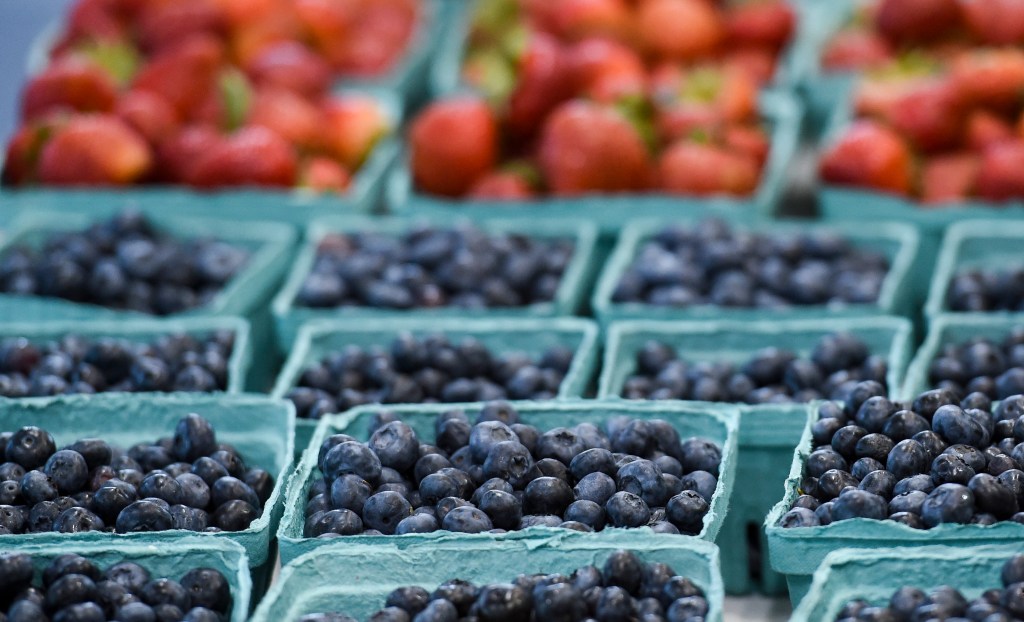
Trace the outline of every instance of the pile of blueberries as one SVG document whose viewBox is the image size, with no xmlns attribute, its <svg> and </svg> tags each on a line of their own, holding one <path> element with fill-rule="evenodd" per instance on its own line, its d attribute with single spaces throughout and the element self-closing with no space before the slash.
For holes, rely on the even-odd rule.
<svg viewBox="0 0 1024 622">
<path fill-rule="evenodd" d="M 945 523 L 990 525 L 1007 519 L 1024 524 L 1024 408 L 1024 395 L 1009 396 L 993 410 L 991 400 L 982 393 L 971 393 L 961 400 L 949 390 L 935 389 L 919 394 L 911 404 L 889 401 L 882 386 L 870 381 L 859 384 L 844 405 L 829 401 L 820 407 L 817 421 L 812 425 L 813 449 L 806 459 L 804 477 L 799 486 L 800 495 L 779 523 L 783 528 L 812 527 L 855 518 L 886 519 L 924 530 Z"/>
<path fill-rule="evenodd" d="M 960 271 L 952 277 L 947 292 L 947 305 L 954 312 L 1024 311 L 1024 264 L 1012 268 L 988 271 L 973 269 Z"/>
<path fill-rule="evenodd" d="M 53 559 L 43 570 L 40 581 L 34 581 L 33 558 L 23 553 L 0 553 L 0 617 L 9 621 L 100 622 L 111 619 L 126 622 L 221 622 L 227 619 L 233 604 L 228 580 L 214 568 L 196 568 L 187 572 L 178 581 L 168 578 L 153 578 L 148 570 L 136 563 L 123 561 L 102 569 L 91 561 L 75 554 L 64 554 Z"/>
<path fill-rule="evenodd" d="M 24 337 L 7 337 L 0 340 L 0 396 L 13 398 L 108 392 L 152 392 L 175 391 L 204 392 L 224 391 L 227 387 L 229 362 L 236 338 L 232 331 L 222 329 L 202 338 L 183 333 L 175 333 L 162 336 L 149 343 L 110 337 L 88 338 L 72 334 L 66 335 L 57 340 L 37 344 Z"/>
<path fill-rule="evenodd" d="M 845 604 L 836 618 L 836 622 L 853 622 L 859 620 L 973 620 L 989 622 L 1007 622 L 1024 619 L 1024 555 L 1015 555 L 1005 562 L 1001 570 L 1001 582 L 1003 587 L 986 590 L 976 598 L 970 600 L 954 587 L 947 585 L 937 587 L 926 592 L 914 587 L 903 587 L 894 592 L 887 605 L 873 605 L 862 599 L 855 599 Z"/>
<path fill-rule="evenodd" d="M 295 387 L 285 395 L 295 404 L 298 417 L 318 419 L 325 414 L 341 412 L 362 404 L 385 403 L 450 403 L 515 399 L 551 399 L 556 397 L 573 360 L 574 351 L 565 347 L 551 347 L 536 360 L 521 352 L 494 353 L 477 338 L 465 338 L 455 344 L 441 333 L 419 337 L 405 332 L 395 338 L 388 349 L 377 347 L 365 349 L 353 345 L 330 353 L 303 371 Z"/>
<path fill-rule="evenodd" d="M 58 451 L 53 437 L 43 428 L 27 426 L 12 432 L 0 432 L 0 534 L 49 532 L 74 533 L 91 531 L 144 532 L 180 529 L 201 532 L 238 531 L 246 529 L 260 514 L 275 485 L 272 476 L 266 470 L 246 466 L 239 452 L 230 445 L 218 443 L 211 423 L 197 414 L 189 414 L 179 421 L 172 437 L 161 438 L 154 443 L 139 443 L 124 451 L 96 438 L 83 438 Z"/>
<path fill-rule="evenodd" d="M 646 563 L 631 552 L 619 550 L 611 554 L 600 569 L 592 565 L 578 568 L 571 574 L 542 574 L 520 575 L 512 583 L 498 583 L 481 586 L 459 579 L 446 581 L 431 593 L 419 586 L 398 588 L 389 594 L 384 608 L 368 619 L 375 621 L 453 621 L 461 619 L 488 621 L 538 620 L 545 621 L 582 622 L 588 620 L 642 620 L 646 622 L 671 621 L 703 622 L 710 608 L 702 590 L 689 579 L 679 575 L 668 565 L 656 562 Z M 356 622 L 354 618 L 340 613 L 322 613 L 304 615 L 299 622 Z"/>
<path fill-rule="evenodd" d="M 208 304 L 249 261 L 248 251 L 211 238 L 181 240 L 162 234 L 138 212 L 127 211 L 105 221 L 94 224 L 84 230 L 50 235 L 38 249 L 20 245 L 9 249 L 0 259 L 0 292 L 19 295 L 55 297 L 81 303 L 158 315 L 178 313 Z"/>
<path fill-rule="evenodd" d="M 363 443 L 346 434 L 331 435 L 321 445 L 317 464 L 323 476 L 309 486 L 305 528 L 306 537 L 424 533 L 440 530 L 468 533 L 515 531 L 535 526 L 559 527 L 589 532 L 611 527 L 632 528 L 649 526 L 659 533 L 699 534 L 717 484 L 722 451 L 715 443 L 697 437 L 683 440 L 668 421 L 614 417 L 600 427 L 587 423 L 544 431 L 520 422 L 518 412 L 506 402 L 492 402 L 485 405 L 472 424 L 464 412 L 455 410 L 439 414 L 435 421 L 435 445 L 421 441 L 411 427 L 385 412 L 375 417 L 370 441 Z"/>
<path fill-rule="evenodd" d="M 808 305 L 841 306 L 876 302 L 890 263 L 884 254 L 852 246 L 850 242 L 837 234 L 811 233 L 789 236 L 773 236 L 731 229 L 723 220 L 707 220 L 690 227 L 670 226 L 656 233 L 640 247 L 638 254 L 623 274 L 612 295 L 613 303 L 640 303 L 664 307 L 687 307 L 697 305 L 775 309 Z"/>
<path fill-rule="evenodd" d="M 974 338 L 961 343 L 945 344 L 929 366 L 929 379 L 934 387 L 946 389 L 958 395 L 964 395 L 976 392 L 982 393 L 994 400 L 1000 400 L 1012 395 L 1024 393 L 1024 324 L 1012 330 L 1001 342 L 983 338 Z"/>
<path fill-rule="evenodd" d="M 375 233 L 332 234 L 320 241 L 314 263 L 297 296 L 296 303 L 301 306 L 320 308 L 352 306 L 398 309 L 453 307 L 476 309 L 495 307 L 518 307 L 554 300 L 562 275 L 572 258 L 575 246 L 572 241 L 563 239 L 536 239 L 516 234 L 490 234 L 468 225 L 447 229 L 422 226 L 402 235 Z"/>
<path fill-rule="evenodd" d="M 843 400 L 860 381 L 871 380 L 886 386 L 887 363 L 884 356 L 870 354 L 867 345 L 851 333 L 834 333 L 820 338 L 808 358 L 801 358 L 794 352 L 773 347 L 760 350 L 740 366 L 727 362 L 692 362 L 681 358 L 673 346 L 654 340 L 647 341 L 636 354 L 636 373 L 627 378 L 621 394 L 628 399 L 678 399 L 720 402 L 735 402 L 752 404 L 802 402 L 825 398 Z"/>
</svg>

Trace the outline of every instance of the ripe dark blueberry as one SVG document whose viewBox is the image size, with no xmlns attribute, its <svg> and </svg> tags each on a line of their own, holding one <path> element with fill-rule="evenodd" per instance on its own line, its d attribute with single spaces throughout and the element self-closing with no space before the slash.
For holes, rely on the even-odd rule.
<svg viewBox="0 0 1024 622">
<path fill-rule="evenodd" d="M 882 520 L 888 516 L 888 509 L 886 500 L 881 496 L 862 490 L 846 490 L 834 501 L 831 512 L 833 521 L 845 520 L 853 518 L 868 518 Z"/>
<path fill-rule="evenodd" d="M 641 497 L 629 492 L 621 491 L 611 496 L 605 506 L 609 524 L 614 527 L 638 527 L 646 525 L 650 520 L 651 514 L 648 506 Z"/>
<path fill-rule="evenodd" d="M 105 526 L 102 520 L 95 514 L 81 507 L 72 507 L 60 513 L 54 521 L 53 526 L 54 531 L 62 533 L 78 533 L 92 531 L 102 531 Z"/>
<path fill-rule="evenodd" d="M 323 460 L 323 470 L 326 477 L 332 481 L 342 475 L 349 474 L 356 475 L 372 484 L 380 480 L 381 466 L 379 458 L 367 447 L 357 442 L 349 441 L 335 446 L 328 451 Z"/>
<path fill-rule="evenodd" d="M 939 486 L 929 494 L 922 506 L 921 515 L 924 524 L 930 528 L 942 523 L 968 523 L 974 514 L 975 500 L 974 495 L 967 486 L 951 483 L 947 483 Z"/>
<path fill-rule="evenodd" d="M 216 436 L 212 426 L 207 420 L 194 413 L 186 416 L 178 422 L 174 436 L 172 452 L 177 459 L 184 461 L 192 462 L 202 457 L 209 456 L 217 450 Z"/>
<path fill-rule="evenodd" d="M 669 500 L 666 506 L 666 518 L 683 533 L 697 534 L 702 531 L 704 518 L 709 508 L 708 504 L 699 493 L 692 491 L 684 491 Z"/>
<path fill-rule="evenodd" d="M 4 454 L 7 461 L 17 463 L 26 470 L 33 469 L 43 466 L 49 457 L 57 450 L 53 439 L 48 432 L 40 428 L 29 426 L 17 430 L 8 440 Z"/>
<path fill-rule="evenodd" d="M 228 501 L 217 508 L 212 515 L 213 522 L 216 526 L 225 531 L 241 531 L 249 527 L 254 520 L 259 517 L 259 511 L 256 507 L 245 501 L 236 499 Z"/>
<path fill-rule="evenodd" d="M 386 535 L 393 534 L 398 523 L 403 519 L 412 514 L 412 507 L 406 499 L 396 492 L 383 492 L 372 495 L 368 498 L 362 510 L 362 520 L 368 528 L 375 529 Z"/>
<path fill-rule="evenodd" d="M 0 589 L 5 594 L 12 594 L 16 593 L 29 585 L 33 576 L 33 569 L 31 557 L 25 554 L 19 553 L 6 552 L 0 554 Z"/>
<path fill-rule="evenodd" d="M 893 474 L 884 470 L 877 470 L 870 473 L 861 480 L 859 487 L 862 490 L 872 493 L 888 500 L 892 496 L 892 492 L 897 480 Z"/>
<path fill-rule="evenodd" d="M 171 505 L 181 503 L 183 495 L 181 485 L 175 479 L 165 472 L 161 471 L 153 471 L 143 479 L 138 490 L 140 496 L 144 498 L 151 498 L 160 499 Z"/>
</svg>

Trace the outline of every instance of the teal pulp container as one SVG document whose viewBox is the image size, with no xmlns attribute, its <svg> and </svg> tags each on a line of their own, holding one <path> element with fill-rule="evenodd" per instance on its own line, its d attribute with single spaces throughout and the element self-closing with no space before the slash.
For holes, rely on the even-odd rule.
<svg viewBox="0 0 1024 622">
<path fill-rule="evenodd" d="M 953 277 L 963 269 L 996 270 L 1024 266 L 1024 253 L 1020 253 L 1021 243 L 1024 238 L 1024 220 L 1012 221 L 970 220 L 953 224 L 946 231 L 935 267 L 925 308 L 926 316 L 933 318 L 943 313 L 954 313 L 959 316 L 964 313 L 951 311 L 947 303 L 948 290 Z M 1013 312 L 992 312 L 983 315 L 1013 315 Z M 1024 312 L 1015 313 L 1024 320 Z"/>
<path fill-rule="evenodd" d="M 591 321 L 576 318 L 486 319 L 464 318 L 400 318 L 390 319 L 312 320 L 300 328 L 289 357 L 277 380 L 272 393 L 273 397 L 282 397 L 295 385 L 304 369 L 330 352 L 352 345 L 367 348 L 375 346 L 387 348 L 396 337 L 405 331 L 420 335 L 442 333 L 455 340 L 471 337 L 477 338 L 493 352 L 522 352 L 538 356 L 550 347 L 561 346 L 572 348 L 576 353 L 570 369 L 563 381 L 558 398 L 583 396 L 589 387 L 597 362 L 598 329 Z M 296 424 L 296 448 L 304 448 L 312 436 L 318 421 L 299 418 Z"/>
<path fill-rule="evenodd" d="M 845 104 L 858 79 L 858 73 L 853 71 L 831 71 L 821 67 L 822 54 L 832 37 L 853 17 L 858 4 L 857 0 L 833 0 L 826 2 L 811 0 L 802 0 L 807 33 L 803 40 L 804 46 L 797 58 L 799 80 L 795 88 L 806 108 L 806 136 L 813 140 L 819 138 L 825 130 L 834 111 Z"/>
<path fill-rule="evenodd" d="M 587 422 L 599 425 L 615 416 L 624 415 L 634 418 L 667 420 L 684 439 L 695 436 L 710 439 L 723 449 L 717 490 L 711 500 L 702 532 L 697 536 L 655 534 L 647 527 L 636 530 L 609 528 L 597 533 L 581 534 L 583 540 L 601 541 L 608 535 L 637 531 L 653 542 L 703 540 L 713 542 L 719 533 L 731 496 L 734 475 L 738 415 L 735 408 L 727 405 L 698 405 L 670 401 L 645 403 L 633 402 L 573 400 L 542 402 L 511 402 L 520 415 L 520 421 L 545 430 Z M 434 420 L 439 413 L 457 409 L 462 410 L 472 417 L 484 406 L 480 403 L 468 404 L 406 405 L 394 408 L 389 405 L 365 406 L 321 420 L 289 483 L 286 499 L 286 509 L 278 534 L 282 562 L 288 563 L 300 555 L 320 548 L 331 540 L 304 537 L 305 505 L 309 488 L 320 475 L 317 466 L 319 447 L 325 438 L 336 433 L 347 433 L 362 441 L 370 437 L 369 425 L 375 413 L 383 411 L 394 412 L 423 439 L 433 439 Z M 524 537 L 541 542 L 554 535 L 564 535 L 565 530 L 547 527 L 536 527 L 505 534 L 459 534 L 442 531 L 426 534 L 409 534 L 397 536 L 345 536 L 344 543 L 393 546 L 403 549 L 415 545 L 432 545 L 450 542 L 467 542 L 479 549 L 489 548 L 510 538 Z"/>
<path fill-rule="evenodd" d="M 741 364 L 762 348 L 772 347 L 785 348 L 807 357 L 820 337 L 839 331 L 849 331 L 861 338 L 873 353 L 885 355 L 889 366 L 887 383 L 894 397 L 901 387 L 912 349 L 912 327 L 907 319 L 893 317 L 773 321 L 690 321 L 686 322 L 626 321 L 612 323 L 608 328 L 598 398 L 620 397 L 625 380 L 636 370 L 636 354 L 649 339 L 669 344 L 686 360 L 696 362 L 729 362 Z M 740 413 L 740 427 L 736 493 L 722 529 L 721 545 L 723 574 L 727 591 L 731 594 L 744 594 L 756 589 L 767 594 L 783 593 L 785 589 L 781 576 L 774 572 L 768 562 L 768 548 L 762 524 L 766 515 L 778 500 L 791 465 L 793 452 L 801 438 L 812 406 L 805 404 L 735 404 Z M 754 533 L 759 534 L 749 547 L 748 541 Z"/>
<path fill-rule="evenodd" d="M 305 240 L 281 290 L 272 302 L 279 348 L 288 351 L 301 325 L 313 319 L 345 319 L 399 317 L 450 317 L 471 314 L 481 318 L 570 316 L 576 314 L 585 298 L 586 289 L 599 264 L 595 257 L 597 232 L 593 225 L 585 222 L 548 220 L 533 222 L 518 221 L 508 222 L 494 221 L 482 224 L 484 231 L 496 233 L 514 233 L 537 239 L 561 239 L 573 241 L 575 248 L 573 257 L 563 274 L 560 286 L 553 301 L 525 306 L 468 311 L 457 307 L 401 310 L 351 306 L 332 309 L 318 309 L 296 306 L 295 299 L 315 261 L 318 247 L 324 237 L 333 233 L 348 233 L 371 232 L 399 236 L 423 224 L 449 229 L 459 225 L 448 221 L 431 221 L 423 219 L 372 219 L 356 217 L 337 217 L 315 221 L 309 228 Z"/>
<path fill-rule="evenodd" d="M 951 586 L 957 589 L 968 599 L 976 598 L 989 589 L 1002 588 L 1001 569 L 1007 560 L 1022 552 L 1019 544 L 968 547 L 928 546 L 894 551 L 840 550 L 828 554 L 821 566 L 815 573 L 811 587 L 790 618 L 790 622 L 812 622 L 820 620 L 835 620 L 839 611 L 849 600 L 862 599 L 878 605 L 887 604 L 895 591 L 904 586 L 916 587 L 925 591 L 942 586 Z"/>
<path fill-rule="evenodd" d="M 634 551 L 643 561 L 665 563 L 678 573 L 691 579 L 704 593 L 709 603 L 708 622 L 720 622 L 722 618 L 723 592 L 718 566 L 718 549 L 710 543 L 675 538 L 670 542 L 640 534 L 618 533 L 599 539 L 580 537 L 586 535 L 567 531 L 542 537 L 512 537 L 490 542 L 484 549 L 475 541 L 452 539 L 404 547 L 392 544 L 366 545 L 338 541 L 301 556 L 283 568 L 279 578 L 255 612 L 251 622 L 294 620 L 308 613 L 339 612 L 364 620 L 383 607 L 390 590 L 415 584 L 431 591 L 449 579 L 462 578 L 478 585 L 512 581 L 520 574 L 549 573 L 569 574 L 579 567 L 592 564 L 601 567 L 611 552 L 621 549 Z"/>
<path fill-rule="evenodd" d="M 3 548 L 3 553 L 23 553 L 31 556 L 36 570 L 36 576 L 33 585 L 42 586 L 40 574 L 52 560 L 62 555 L 71 553 L 80 555 L 98 565 L 101 571 L 119 562 L 134 562 L 149 571 L 153 579 L 162 578 L 179 579 L 190 570 L 197 568 L 212 568 L 220 572 L 228 581 L 232 600 L 231 613 L 227 619 L 231 622 L 246 622 L 249 613 L 252 595 L 252 584 L 249 574 L 248 560 L 244 547 L 229 541 L 217 541 L 207 538 L 185 536 L 174 543 L 157 545 L 138 542 L 117 544 L 94 542 L 51 544 L 21 544 Z"/>
<path fill-rule="evenodd" d="M 195 317 L 161 320 L 145 317 L 124 319 L 59 320 L 37 321 L 10 321 L 0 322 L 0 339 L 20 337 L 38 344 L 57 340 L 69 334 L 77 335 L 90 339 L 107 337 L 122 338 L 132 342 L 149 343 L 162 336 L 178 333 L 185 333 L 201 339 L 219 330 L 229 330 L 236 336 L 228 364 L 226 393 L 238 393 L 243 391 L 252 356 L 252 348 L 249 323 L 243 319 L 229 316 L 219 317 Z"/>
<path fill-rule="evenodd" d="M 606 263 L 593 294 L 592 307 L 597 318 L 604 326 L 613 321 L 627 319 L 688 320 L 706 319 L 757 320 L 810 319 L 824 317 L 852 317 L 876 315 L 912 315 L 915 309 L 912 293 L 914 281 L 924 278 L 919 260 L 919 235 L 913 227 L 897 223 L 879 222 L 868 225 L 810 225 L 795 222 L 773 222 L 733 220 L 729 225 L 738 230 L 777 236 L 792 236 L 816 232 L 838 233 L 859 248 L 883 253 L 890 261 L 889 273 L 883 283 L 876 303 L 840 306 L 797 306 L 776 310 L 753 308 L 724 308 L 712 305 L 697 305 L 682 308 L 662 307 L 634 302 L 620 303 L 612 301 L 615 288 L 643 245 L 666 226 L 697 222 L 689 219 L 672 221 L 646 220 L 632 222 L 624 228 L 616 246 Z"/>
</svg>

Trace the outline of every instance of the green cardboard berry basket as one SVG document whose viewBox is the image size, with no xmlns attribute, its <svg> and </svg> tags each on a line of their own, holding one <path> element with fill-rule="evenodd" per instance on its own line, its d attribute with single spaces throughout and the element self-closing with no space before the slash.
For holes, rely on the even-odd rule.
<svg viewBox="0 0 1024 622">
<path fill-rule="evenodd" d="M 763 319 L 803 319 L 869 316 L 874 315 L 911 315 L 915 312 L 912 285 L 916 280 L 928 278 L 920 274 L 925 267 L 918 262 L 919 236 L 914 227 L 896 223 L 810 225 L 796 222 L 765 222 L 735 220 L 729 225 L 738 230 L 777 236 L 788 236 L 819 232 L 839 233 L 857 247 L 886 254 L 890 263 L 889 271 L 883 283 L 876 303 L 839 306 L 793 306 L 787 309 L 769 310 L 754 308 L 727 308 L 706 304 L 682 308 L 662 307 L 639 303 L 617 303 L 612 300 L 615 288 L 645 242 L 666 226 L 691 223 L 696 224 L 696 220 L 671 221 L 646 220 L 633 222 L 626 226 L 603 270 L 594 291 L 591 305 L 602 324 L 625 319 L 693 320 L 702 319 L 758 320 Z"/>
<path fill-rule="evenodd" d="M 912 348 L 912 328 L 909 320 L 893 317 L 773 321 L 696 321 L 682 322 L 622 321 L 611 324 L 607 335 L 598 398 L 619 398 L 626 379 L 636 370 L 635 355 L 648 340 L 671 344 L 686 360 L 743 363 L 761 348 L 780 347 L 807 356 L 821 337 L 835 332 L 848 331 L 860 337 L 874 354 L 885 354 L 889 366 L 887 383 L 893 396 L 900 391 Z M 801 438 L 812 406 L 805 404 L 735 404 L 740 413 L 739 448 L 735 494 L 723 527 L 721 543 L 723 573 L 727 591 L 731 594 L 743 594 L 755 589 L 768 594 L 783 593 L 785 589 L 781 576 L 772 571 L 767 558 L 767 545 L 762 525 L 764 518 L 778 499 L 791 464 L 793 452 Z M 758 563 L 754 564 L 747 546 L 748 533 L 756 530 L 760 535 Z M 758 570 L 751 574 L 752 563 Z"/>
<path fill-rule="evenodd" d="M 93 562 L 103 570 L 112 565 L 123 562 L 134 562 L 148 570 L 153 578 L 169 578 L 177 580 L 192 569 L 201 568 L 212 568 L 223 574 L 229 584 L 232 601 L 231 613 L 226 619 L 232 622 L 245 622 L 249 613 L 252 594 L 252 583 L 249 573 L 248 559 L 244 548 L 234 542 L 196 537 L 184 537 L 173 544 L 150 544 L 135 542 L 116 545 L 98 542 L 81 542 L 70 546 L 66 543 L 58 544 L 29 544 L 4 547 L 3 553 L 23 553 L 31 556 L 36 570 L 34 585 L 41 585 L 40 574 L 52 560 L 62 555 L 71 553 L 80 555 Z"/>
<path fill-rule="evenodd" d="M 821 66 L 821 55 L 834 35 L 838 33 L 853 16 L 859 0 L 832 0 L 828 2 L 819 2 L 815 0 L 801 0 L 807 25 L 807 34 L 803 41 L 804 46 L 796 56 L 798 82 L 795 89 L 806 106 L 806 130 L 810 138 L 819 138 L 835 109 L 842 106 L 856 84 L 858 73 L 851 71 L 829 71 Z"/>
<path fill-rule="evenodd" d="M 238 393 L 243 392 L 252 357 L 252 347 L 249 322 L 241 318 L 229 316 L 217 317 L 193 317 L 161 320 L 149 318 L 68 320 L 31 321 L 31 317 L 16 321 L 0 321 L 0 340 L 7 338 L 24 338 L 32 343 L 41 344 L 51 341 L 57 341 L 66 335 L 76 335 L 91 339 L 107 337 L 122 338 L 132 342 L 151 342 L 162 336 L 183 333 L 199 338 L 204 338 L 219 330 L 230 330 L 236 338 L 228 361 L 226 393 Z"/>
<path fill-rule="evenodd" d="M 814 574 L 830 552 L 842 549 L 866 549 L 888 552 L 902 556 L 911 554 L 925 545 L 942 545 L 965 550 L 975 550 L 984 545 L 1002 544 L 1019 546 L 1024 537 L 1024 525 L 1010 521 L 1003 521 L 989 526 L 978 525 L 941 524 L 931 529 L 915 529 L 895 521 L 858 518 L 840 521 L 824 526 L 784 529 L 777 524 L 799 494 L 799 486 L 805 471 L 806 460 L 812 450 L 811 426 L 816 419 L 816 413 L 810 413 L 803 436 L 794 454 L 783 497 L 773 508 L 765 520 L 771 564 L 774 570 L 786 576 L 791 601 L 795 605 L 807 594 Z"/>
<path fill-rule="evenodd" d="M 667 542 L 641 534 L 617 533 L 598 539 L 582 537 L 587 534 L 568 532 L 537 539 L 532 537 L 507 538 L 492 543 L 480 549 L 474 541 L 454 539 L 405 547 L 390 544 L 372 545 L 352 544 L 339 541 L 301 556 L 284 567 L 278 580 L 256 610 L 251 622 L 294 620 L 308 613 L 339 612 L 364 620 L 383 607 L 388 594 L 398 587 L 417 585 L 431 591 L 449 579 L 462 578 L 478 585 L 511 582 L 520 574 L 547 573 L 570 573 L 585 565 L 601 566 L 612 552 L 622 549 L 634 551 L 643 561 L 665 563 L 678 573 L 689 578 L 702 589 L 709 603 L 708 622 L 721 622 L 724 596 L 719 572 L 717 547 L 707 542 L 677 539 Z"/>
<path fill-rule="evenodd" d="M 738 409 L 728 405 L 691 404 L 671 401 L 646 403 L 614 401 L 558 400 L 546 402 L 511 402 L 519 414 L 521 422 L 536 426 L 542 430 L 588 422 L 599 425 L 615 416 L 624 415 L 634 418 L 667 420 L 684 439 L 694 436 L 710 439 L 722 448 L 722 459 L 717 487 L 704 520 L 704 528 L 698 536 L 678 536 L 653 533 L 649 528 L 633 529 L 606 529 L 597 533 L 581 534 L 581 540 L 601 541 L 609 535 L 636 532 L 652 543 L 700 540 L 714 542 L 723 523 L 731 496 L 735 472 L 738 426 Z M 361 440 L 369 439 L 373 414 L 383 411 L 395 412 L 423 439 L 434 439 L 434 420 L 439 413 L 457 409 L 465 411 L 472 418 L 484 405 L 480 403 L 389 406 L 385 405 L 363 406 L 339 415 L 332 415 L 321 420 L 288 485 L 284 513 L 278 533 L 282 563 L 287 563 L 304 553 L 317 550 L 331 540 L 304 537 L 305 507 L 309 489 L 318 474 L 317 462 L 320 443 L 334 433 L 347 433 Z M 487 549 L 510 538 L 542 541 L 552 536 L 564 536 L 566 530 L 547 527 L 533 527 L 526 530 L 504 534 L 459 534 L 443 531 L 426 534 L 409 534 L 397 536 L 345 536 L 344 541 L 353 545 L 392 546 L 402 549 L 417 545 L 431 546 L 454 542 L 465 542 L 477 549 Z"/>
<path fill-rule="evenodd" d="M 926 317 L 933 318 L 943 313 L 964 314 L 950 310 L 947 301 L 949 286 L 953 277 L 962 270 L 970 269 L 993 270 L 1024 266 L 1024 255 L 1021 251 L 1021 242 L 1024 238 L 1024 220 L 1012 221 L 971 220 L 953 224 L 946 231 L 935 267 L 925 308 Z M 996 311 L 983 315 L 1011 315 L 1015 312 Z M 1024 319 L 1024 311 L 1015 313 Z"/>
<path fill-rule="evenodd" d="M 597 365 L 598 329 L 591 321 L 577 318 L 549 318 L 487 319 L 453 318 L 417 318 L 330 320 L 311 320 L 300 328 L 290 355 L 275 384 L 272 395 L 281 399 L 294 386 L 306 367 L 320 360 L 326 354 L 352 344 L 364 348 L 376 346 L 388 348 L 395 337 L 408 331 L 418 336 L 442 333 L 454 340 L 470 337 L 477 338 L 493 352 L 522 352 L 538 356 L 550 347 L 561 346 L 572 348 L 575 353 L 571 366 L 562 383 L 558 398 L 582 397 L 588 389 Z M 300 452 L 309 442 L 317 426 L 317 420 L 298 418 L 296 424 L 296 451 Z"/>
<path fill-rule="evenodd" d="M 573 257 L 562 276 L 560 286 L 553 301 L 520 307 L 498 308 L 472 312 L 456 307 L 402 310 L 361 307 L 344 307 L 332 309 L 316 309 L 296 306 L 295 299 L 315 261 L 318 245 L 324 237 L 333 233 L 375 232 L 389 235 L 400 236 L 416 226 L 427 224 L 448 229 L 458 225 L 449 221 L 431 221 L 424 219 L 371 219 L 352 216 L 320 219 L 310 225 L 303 245 L 280 292 L 274 299 L 272 305 L 279 347 L 287 352 L 302 324 L 313 319 L 343 319 L 397 317 L 450 317 L 473 313 L 475 317 L 541 317 L 570 316 L 576 314 L 585 298 L 585 290 L 600 265 L 595 256 L 596 229 L 590 222 L 546 220 L 534 222 L 516 221 L 509 222 L 493 221 L 481 225 L 485 231 L 496 233 L 515 233 L 538 239 L 571 239 L 575 246 Z"/>
<path fill-rule="evenodd" d="M 642 217 L 657 217 L 668 218 L 689 214 L 734 214 L 738 216 L 772 215 L 782 191 L 786 169 L 796 149 L 802 110 L 798 102 L 786 92 L 762 92 L 760 99 L 761 115 L 771 123 L 771 147 L 757 191 L 751 197 L 735 198 L 723 196 L 705 197 L 670 195 L 662 193 L 598 194 L 559 198 L 543 198 L 528 201 L 466 200 L 449 199 L 421 193 L 414 189 L 407 154 L 401 154 L 388 181 L 386 197 L 389 212 L 400 215 L 431 216 L 450 219 L 460 215 L 475 220 L 506 219 L 522 219 L 537 221 L 545 218 L 586 219 L 596 224 L 602 236 L 615 236 L 627 220 Z"/>
<path fill-rule="evenodd" d="M 259 518 L 243 531 L 206 534 L 179 530 L 123 534 L 92 532 L 68 534 L 52 532 L 43 533 L 0 535 L 0 550 L 29 545 L 50 545 L 69 549 L 80 544 L 96 543 L 108 546 L 137 546 L 166 547 L 182 541 L 207 540 L 213 542 L 230 541 L 241 545 L 246 552 L 257 594 L 265 585 L 273 568 L 272 539 L 283 510 L 281 502 L 292 459 L 294 407 L 288 402 L 250 394 L 212 395 L 178 393 L 162 394 L 136 394 L 110 393 L 46 398 L 0 399 L 0 429 L 12 431 L 27 425 L 42 427 L 51 433 L 59 447 L 83 438 L 99 438 L 126 448 L 136 443 L 173 435 L 176 423 L 188 413 L 198 413 L 212 423 L 219 442 L 229 443 L 236 447 L 248 465 L 264 468 L 276 479 L 274 489 Z"/>
<path fill-rule="evenodd" d="M 284 276 L 298 236 L 289 226 L 271 222 L 248 222 L 241 226 L 234 222 L 151 213 L 146 218 L 160 231 L 175 237 L 187 239 L 214 237 L 249 252 L 249 260 L 209 304 L 167 317 L 171 318 L 234 315 L 243 316 L 251 321 L 254 348 L 262 351 L 272 345 L 273 326 L 268 307 L 271 299 Z M 0 293 L 0 315 L 11 319 L 36 320 L 65 319 L 114 319 L 125 320 L 159 317 L 139 312 L 111 309 L 97 305 L 80 303 L 53 297 L 15 295 Z M 23 245 L 39 248 L 47 237 L 56 233 L 82 230 L 108 216 L 91 213 L 73 213 L 46 210 L 22 212 L 11 225 L 11 232 L 0 244 L 0 256 L 13 247 Z M 261 357 L 251 370 L 251 385 L 266 385 L 272 376 L 273 357 Z"/>
<path fill-rule="evenodd" d="M 908 400 L 933 387 L 929 379 L 929 366 L 939 353 L 944 345 L 962 343 L 977 337 L 999 340 L 1005 339 L 1013 329 L 1024 329 L 1024 314 L 956 314 L 946 313 L 933 317 L 925 340 L 917 351 L 908 369 L 902 396 Z"/>
<path fill-rule="evenodd" d="M 984 591 L 1002 587 L 1001 570 L 1005 561 L 1022 552 L 1018 544 L 983 546 L 965 548 L 942 546 L 923 546 L 912 550 L 888 551 L 842 550 L 830 553 L 816 572 L 810 589 L 790 618 L 790 622 L 811 622 L 819 620 L 834 620 L 844 605 L 853 599 L 864 599 L 873 604 L 886 605 L 895 591 L 904 586 L 915 587 L 927 591 L 942 586 L 953 586 L 970 599 L 980 596 Z"/>
</svg>

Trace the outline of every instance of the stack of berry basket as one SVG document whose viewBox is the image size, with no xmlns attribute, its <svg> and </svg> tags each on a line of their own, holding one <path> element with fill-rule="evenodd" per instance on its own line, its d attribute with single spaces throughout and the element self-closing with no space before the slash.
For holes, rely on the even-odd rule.
<svg viewBox="0 0 1024 622">
<path fill-rule="evenodd" d="M 553 0 L 75 0 L 32 48 L 16 131 L 8 139 L 0 193 L 0 619 L 253 620 L 776 620 L 792 605 L 797 620 L 1024 617 L 1024 563 L 1007 546 L 1024 535 L 1024 184 L 1018 180 L 1024 100 L 1024 9 L 1004 0 Z M 807 200 L 820 206 L 821 221 L 805 220 Z"/>
</svg>

